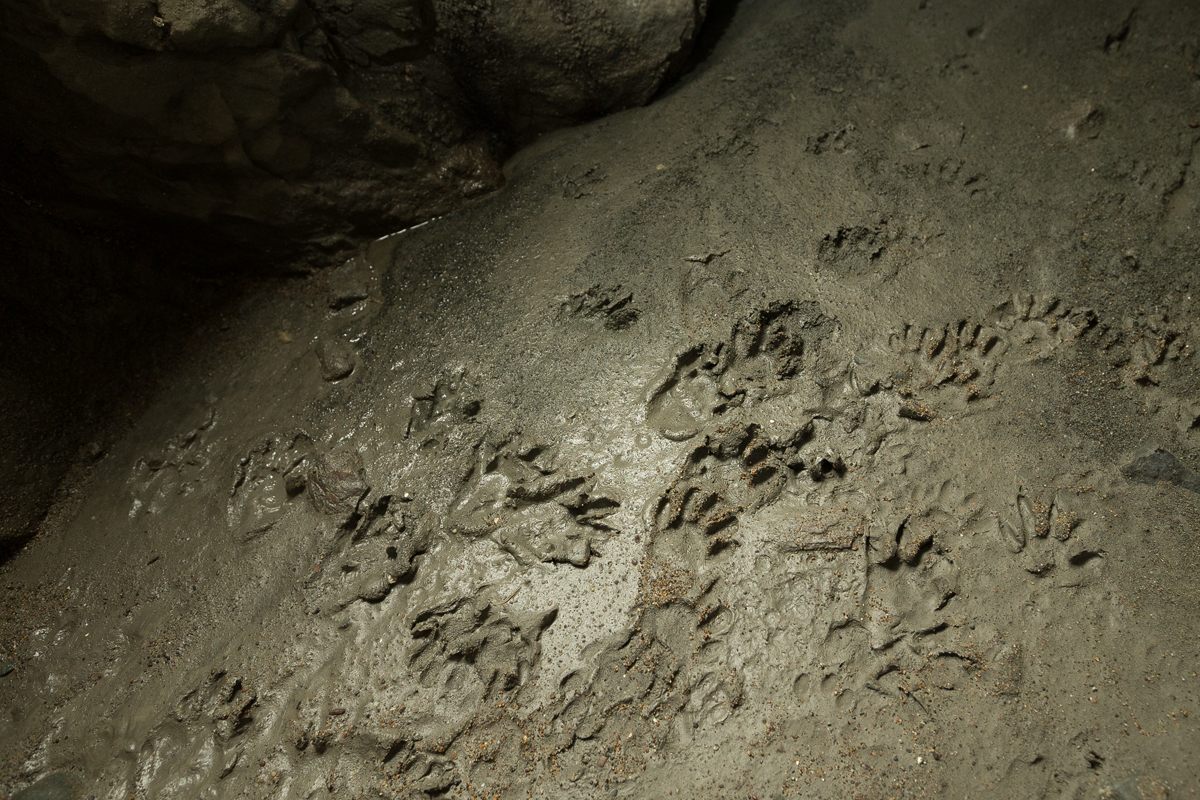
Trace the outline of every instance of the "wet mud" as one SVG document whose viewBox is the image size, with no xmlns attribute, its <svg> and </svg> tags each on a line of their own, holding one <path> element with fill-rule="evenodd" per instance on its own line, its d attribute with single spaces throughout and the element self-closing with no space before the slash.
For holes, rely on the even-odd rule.
<svg viewBox="0 0 1200 800">
<path fill-rule="evenodd" d="M 1196 166 L 1200 11 L 1186 4 L 904 3 L 803 4 L 743 2 L 706 60 L 654 104 L 539 140 L 507 164 L 508 187 L 466 210 L 374 243 L 344 267 L 247 296 L 208 332 L 208 355 L 188 362 L 51 514 L 47 528 L 2 570 L 0 786 L 17 798 L 630 797 L 1195 797 L 1200 783 L 1200 495 L 1200 372 L 1197 368 L 1200 211 Z"/>
</svg>

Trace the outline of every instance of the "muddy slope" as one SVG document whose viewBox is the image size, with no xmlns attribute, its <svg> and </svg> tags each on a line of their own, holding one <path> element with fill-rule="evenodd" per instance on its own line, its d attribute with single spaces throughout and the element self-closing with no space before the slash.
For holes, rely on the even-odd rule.
<svg viewBox="0 0 1200 800">
<path fill-rule="evenodd" d="M 550 137 L 508 163 L 509 186 L 479 206 L 378 243 L 345 267 L 283 292 L 247 298 L 143 415 L 4 574 L 2 785 L 22 797 L 815 797 L 1197 797 L 1200 468 L 1196 299 L 1200 237 L 1198 10 L 1183 3 L 935 3 L 808 4 L 746 1 L 708 61 L 654 105 Z"/>
</svg>

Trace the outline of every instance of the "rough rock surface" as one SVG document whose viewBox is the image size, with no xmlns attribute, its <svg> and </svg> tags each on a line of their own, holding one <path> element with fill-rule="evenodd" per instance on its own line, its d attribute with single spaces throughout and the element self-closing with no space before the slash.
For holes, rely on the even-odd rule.
<svg viewBox="0 0 1200 800">
<path fill-rule="evenodd" d="M 0 97 L 11 110 L 0 132 L 60 162 L 60 177 L 86 193 L 131 206 L 210 223 L 255 241 L 322 240 L 335 247 L 343 236 L 384 233 L 447 211 L 503 182 L 498 163 L 511 141 L 649 99 L 687 54 L 703 15 L 704 0 L 478 2 L 474 0 L 103 0 L 4 0 L 0 7 Z"/>
</svg>

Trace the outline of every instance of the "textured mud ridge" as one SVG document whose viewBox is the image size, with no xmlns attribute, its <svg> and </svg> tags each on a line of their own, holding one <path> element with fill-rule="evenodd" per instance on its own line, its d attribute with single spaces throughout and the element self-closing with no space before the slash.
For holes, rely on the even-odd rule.
<svg viewBox="0 0 1200 800">
<path fill-rule="evenodd" d="M 1166 3 L 1129 7 L 1033 3 L 1002 15 L 989 5 L 867 4 L 837 10 L 747 2 L 704 67 L 656 104 L 545 140 L 509 163 L 509 187 L 476 208 L 376 243 L 343 267 L 247 301 L 212 331 L 212 356 L 190 365 L 52 515 L 49 528 L 4 569 L 2 786 L 19 797 L 953 797 L 1188 798 L 1200 787 L 1200 607 L 1197 251 L 1189 105 L 1198 95 L 1194 11 Z"/>
</svg>

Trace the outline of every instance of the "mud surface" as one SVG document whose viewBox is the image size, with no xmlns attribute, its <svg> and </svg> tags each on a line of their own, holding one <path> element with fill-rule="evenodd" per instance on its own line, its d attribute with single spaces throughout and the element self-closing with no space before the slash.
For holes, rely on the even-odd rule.
<svg viewBox="0 0 1200 800">
<path fill-rule="evenodd" d="M 706 62 L 655 104 L 542 140 L 507 164 L 509 186 L 478 206 L 377 243 L 342 268 L 245 299 L 136 421 L 53 511 L 43 533 L 3 569 L 1 784 L 17 797 L 814 797 L 1196 797 L 1200 785 L 1199 398 L 1196 299 L 1200 237 L 1200 9 L 1185 3 L 801 3 L 745 2 Z"/>
</svg>

